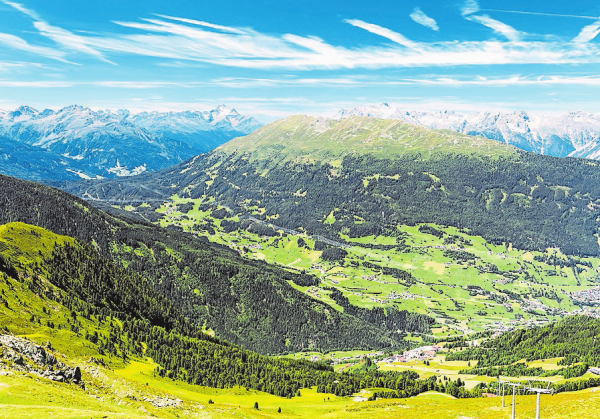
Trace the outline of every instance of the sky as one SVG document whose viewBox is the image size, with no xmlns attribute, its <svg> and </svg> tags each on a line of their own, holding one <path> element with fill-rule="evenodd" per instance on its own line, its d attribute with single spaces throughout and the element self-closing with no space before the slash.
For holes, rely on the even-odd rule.
<svg viewBox="0 0 600 419">
<path fill-rule="evenodd" d="M 0 109 L 12 109 L 25 104 L 41 109 L 77 104 L 97 108 L 144 110 L 206 110 L 224 103 L 265 122 L 292 114 L 326 114 L 358 105 L 389 103 L 411 110 L 504 111 L 520 110 L 549 113 L 576 111 L 600 112 L 600 1 L 510 0 L 409 1 L 405 0 L 344 1 L 234 0 L 221 1 L 107 0 L 96 2 L 65 0 L 0 0 Z"/>
</svg>

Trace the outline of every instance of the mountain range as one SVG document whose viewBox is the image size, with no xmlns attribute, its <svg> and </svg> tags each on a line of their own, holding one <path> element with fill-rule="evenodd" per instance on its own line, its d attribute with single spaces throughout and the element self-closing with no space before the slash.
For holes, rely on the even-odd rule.
<svg viewBox="0 0 600 419">
<path fill-rule="evenodd" d="M 337 240 L 340 233 L 360 237 L 394 232 L 397 226 L 433 223 L 464 228 L 491 241 L 511 243 L 520 249 L 537 250 L 558 246 L 568 254 L 599 255 L 597 234 L 600 230 L 596 209 L 600 206 L 598 162 L 582 159 L 543 156 L 492 140 L 465 135 L 446 130 L 435 130 L 397 120 L 353 116 L 339 120 L 293 116 L 269 124 L 244 137 L 239 137 L 207 153 L 166 169 L 132 178 L 66 183 L 62 188 L 75 195 L 99 202 L 106 201 L 112 205 L 167 199 L 174 194 L 191 199 L 207 197 L 241 215 L 258 217 L 264 220 L 276 219 L 277 226 L 317 234 Z M 325 222 L 331 215 L 336 222 Z"/>
<path fill-rule="evenodd" d="M 61 180 L 83 178 L 99 178 L 135 175 L 169 166 L 193 156 L 207 151 L 235 137 L 248 134 L 261 125 L 252 117 L 240 115 L 235 109 L 222 105 L 211 111 L 145 112 L 134 114 L 126 110 L 95 110 L 85 107 L 73 105 L 55 111 L 49 109 L 40 111 L 24 105 L 13 111 L 0 110 L 0 168 L 2 173 L 32 180 Z"/>
<path fill-rule="evenodd" d="M 506 113 L 485 111 L 470 113 L 463 113 L 451 111 L 411 111 L 384 103 L 377 106 L 359 106 L 352 109 L 341 109 L 334 118 L 339 119 L 355 116 L 371 117 L 385 119 L 398 119 L 406 122 L 440 130 L 450 130 L 464 134 L 478 136 L 503 142 L 533 153 L 558 157 L 579 157 L 600 160 L 600 115 L 583 112 L 571 112 L 560 115 L 529 114 L 523 111 Z"/>
</svg>

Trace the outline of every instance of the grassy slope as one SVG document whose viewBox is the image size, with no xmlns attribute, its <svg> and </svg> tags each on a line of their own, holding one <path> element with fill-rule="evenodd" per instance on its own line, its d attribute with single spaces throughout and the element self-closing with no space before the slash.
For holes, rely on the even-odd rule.
<svg viewBox="0 0 600 419">
<path fill-rule="evenodd" d="M 310 161 L 321 158 L 325 161 L 336 162 L 344 156 L 353 155 L 371 154 L 376 157 L 387 158 L 419 153 L 424 158 L 442 153 L 459 153 L 465 155 L 494 157 L 492 156 L 517 157 L 515 148 L 496 141 L 445 131 L 437 131 L 396 120 L 388 120 L 360 117 L 353 117 L 340 120 L 319 119 L 311 117 L 298 115 L 279 120 L 263 127 L 247 136 L 234 139 L 217 148 L 215 153 L 250 152 L 253 159 L 271 159 L 275 162 L 296 159 L 303 161 Z"/>
</svg>

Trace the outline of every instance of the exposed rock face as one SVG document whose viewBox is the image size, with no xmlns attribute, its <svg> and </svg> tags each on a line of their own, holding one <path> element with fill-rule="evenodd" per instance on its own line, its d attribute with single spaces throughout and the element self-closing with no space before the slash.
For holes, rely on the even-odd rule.
<svg viewBox="0 0 600 419">
<path fill-rule="evenodd" d="M 26 339 L 4 334 L 0 336 L 0 358 L 10 362 L 14 370 L 31 373 L 59 382 L 69 382 L 75 384 L 82 384 L 82 375 L 79 367 L 70 367 L 59 361 L 55 355 L 50 351 L 48 343 L 45 348 Z"/>
</svg>

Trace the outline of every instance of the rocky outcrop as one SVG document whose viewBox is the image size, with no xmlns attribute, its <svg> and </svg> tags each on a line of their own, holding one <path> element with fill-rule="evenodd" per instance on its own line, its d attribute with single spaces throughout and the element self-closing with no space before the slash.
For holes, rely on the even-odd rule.
<svg viewBox="0 0 600 419">
<path fill-rule="evenodd" d="M 35 374 L 53 381 L 62 382 L 69 382 L 75 384 L 83 385 L 81 371 L 79 367 L 71 367 L 58 360 L 57 356 L 51 352 L 51 347 L 48 343 L 45 347 L 36 344 L 24 338 L 4 334 L 0 336 L 0 360 L 8 361 L 8 366 L 12 369 L 17 371 Z"/>
</svg>

